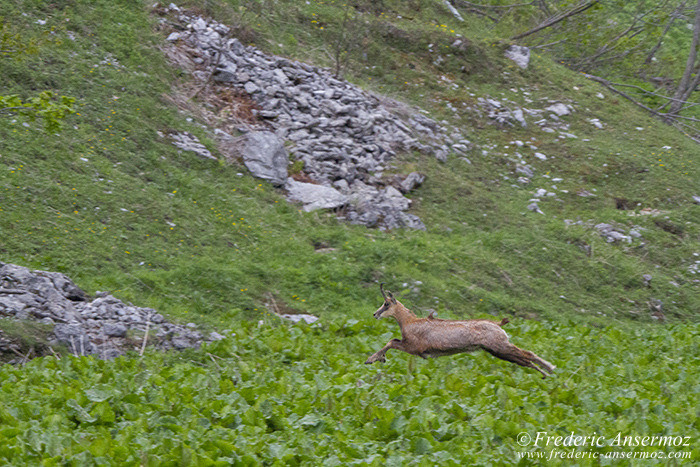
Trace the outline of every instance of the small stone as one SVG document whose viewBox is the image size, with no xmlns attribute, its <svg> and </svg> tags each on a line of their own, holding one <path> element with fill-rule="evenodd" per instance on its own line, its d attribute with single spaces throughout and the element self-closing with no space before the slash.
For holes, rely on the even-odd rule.
<svg viewBox="0 0 700 467">
<path fill-rule="evenodd" d="M 568 115 L 571 113 L 571 109 L 568 105 L 561 103 L 557 103 L 546 108 L 546 110 L 550 111 L 558 116 L 563 116 Z"/>
<path fill-rule="evenodd" d="M 515 62 L 520 68 L 525 69 L 528 67 L 530 58 L 530 48 L 522 46 L 512 45 L 505 52 L 505 57 Z"/>
<path fill-rule="evenodd" d="M 601 123 L 599 119 L 589 119 L 589 122 L 599 129 L 603 129 L 604 127 L 602 123 Z"/>
<path fill-rule="evenodd" d="M 535 202 L 532 203 L 527 206 L 528 211 L 529 210 L 540 214 L 544 214 L 540 209 L 537 203 Z"/>
<path fill-rule="evenodd" d="M 176 336 L 171 339 L 171 344 L 172 342 L 173 347 L 180 350 L 190 348 L 192 347 L 190 340 L 184 337 L 180 336 Z"/>
<path fill-rule="evenodd" d="M 173 141 L 173 145 L 184 151 L 192 152 L 199 157 L 204 159 L 217 160 L 206 147 L 200 142 L 196 136 L 188 132 L 184 132 L 180 133 L 173 133 L 169 135 Z"/>
<path fill-rule="evenodd" d="M 423 183 L 425 176 L 416 172 L 411 172 L 399 185 L 400 190 L 404 193 L 407 193 Z"/>
<path fill-rule="evenodd" d="M 534 170 L 530 167 L 526 165 L 517 164 L 515 172 L 517 173 L 515 174 L 520 173 L 524 175 L 525 177 L 530 178 L 534 177 Z"/>
<path fill-rule="evenodd" d="M 307 314 L 284 314 L 279 316 L 283 318 L 293 322 L 298 323 L 302 321 L 308 324 L 311 324 L 318 320 L 319 318 L 313 315 Z"/>
<path fill-rule="evenodd" d="M 214 331 L 210 333 L 208 339 L 210 341 L 218 341 L 226 339 L 224 338 L 226 337 L 222 335 Z"/>
</svg>

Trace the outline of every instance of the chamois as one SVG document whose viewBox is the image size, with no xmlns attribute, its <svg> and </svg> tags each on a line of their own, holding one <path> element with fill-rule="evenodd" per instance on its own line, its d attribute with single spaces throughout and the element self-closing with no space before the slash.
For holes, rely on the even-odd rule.
<svg viewBox="0 0 700 467">
<path fill-rule="evenodd" d="M 400 326 L 402 339 L 392 339 L 381 349 L 369 357 L 365 363 L 386 362 L 385 354 L 390 349 L 397 349 L 423 358 L 445 356 L 482 349 L 496 357 L 526 367 L 533 368 L 543 374 L 543 379 L 553 372 L 555 366 L 531 352 L 519 348 L 509 342 L 507 334 L 500 328 L 509 321 L 506 317 L 499 323 L 487 320 L 445 320 L 435 318 L 432 312 L 428 318 L 419 318 L 402 304 L 388 291 L 384 291 L 382 282 L 379 287 L 385 302 L 373 315 L 377 319 L 384 317 L 393 317 Z"/>
</svg>

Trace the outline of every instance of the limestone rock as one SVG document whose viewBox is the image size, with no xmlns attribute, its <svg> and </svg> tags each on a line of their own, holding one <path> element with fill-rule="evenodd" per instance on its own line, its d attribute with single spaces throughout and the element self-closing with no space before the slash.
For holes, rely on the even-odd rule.
<svg viewBox="0 0 700 467">
<path fill-rule="evenodd" d="M 425 176 L 416 172 L 411 172 L 399 185 L 401 192 L 406 193 L 410 192 L 418 186 L 422 184 L 425 179 Z"/>
<path fill-rule="evenodd" d="M 174 145 L 184 151 L 194 152 L 199 157 L 204 159 L 217 160 L 205 146 L 200 142 L 196 136 L 188 132 L 183 132 L 181 133 L 173 133 L 169 136 L 172 138 Z"/>
<path fill-rule="evenodd" d="M 273 184 L 277 186 L 284 185 L 287 179 L 287 169 L 289 162 L 289 157 L 281 139 L 273 133 L 268 131 L 255 131 L 247 134 L 243 143 L 241 150 L 244 164 L 252 174 L 256 177 L 268 180 Z"/>
<path fill-rule="evenodd" d="M 571 106 L 561 103 L 557 103 L 547 107 L 546 106 L 546 110 L 551 112 L 555 114 L 560 117 L 563 116 L 568 115 L 572 112 L 573 108 Z"/>
<path fill-rule="evenodd" d="M 289 177 L 285 186 L 288 191 L 288 198 L 293 201 L 298 201 L 303 203 L 303 210 L 308 212 L 319 209 L 331 209 L 340 207 L 348 203 L 349 198 L 334 188 L 326 186 L 296 181 Z"/>
<path fill-rule="evenodd" d="M 515 62 L 520 68 L 525 69 L 528 67 L 530 58 L 530 49 L 527 47 L 515 45 L 511 45 L 505 52 L 505 57 Z"/>
</svg>

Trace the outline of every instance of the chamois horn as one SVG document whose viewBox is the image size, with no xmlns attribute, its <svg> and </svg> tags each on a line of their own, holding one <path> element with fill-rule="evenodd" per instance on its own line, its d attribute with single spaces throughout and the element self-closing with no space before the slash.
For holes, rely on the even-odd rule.
<svg viewBox="0 0 700 467">
<path fill-rule="evenodd" d="M 394 298 L 393 294 L 389 291 L 384 291 L 383 287 L 384 283 L 380 283 L 380 290 L 384 298 L 384 299 L 389 301 L 393 302 L 397 301 Z"/>
<path fill-rule="evenodd" d="M 380 291 L 384 299 L 386 300 L 387 298 L 386 294 L 383 288 L 383 285 L 386 284 L 382 282 L 381 284 L 380 282 Z"/>
</svg>

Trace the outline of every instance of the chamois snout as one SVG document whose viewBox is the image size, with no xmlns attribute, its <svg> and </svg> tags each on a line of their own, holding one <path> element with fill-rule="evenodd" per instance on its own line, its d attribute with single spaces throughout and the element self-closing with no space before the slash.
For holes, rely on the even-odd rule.
<svg viewBox="0 0 700 467">
<path fill-rule="evenodd" d="M 389 307 L 389 303 L 388 303 L 385 301 L 383 305 L 375 312 L 373 316 L 377 319 L 380 319 L 382 315 Z"/>
</svg>

